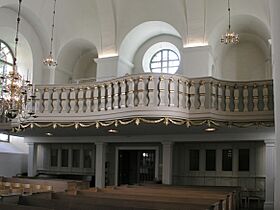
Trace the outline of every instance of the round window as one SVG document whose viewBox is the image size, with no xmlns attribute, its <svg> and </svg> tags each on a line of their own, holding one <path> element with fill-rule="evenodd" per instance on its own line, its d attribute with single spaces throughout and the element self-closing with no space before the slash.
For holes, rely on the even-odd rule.
<svg viewBox="0 0 280 210">
<path fill-rule="evenodd" d="M 176 46 L 168 42 L 160 42 L 150 47 L 146 52 L 143 58 L 142 64 L 145 72 L 161 73 L 165 73 L 174 74 L 176 73 L 180 65 L 180 55 L 179 51 Z"/>
</svg>

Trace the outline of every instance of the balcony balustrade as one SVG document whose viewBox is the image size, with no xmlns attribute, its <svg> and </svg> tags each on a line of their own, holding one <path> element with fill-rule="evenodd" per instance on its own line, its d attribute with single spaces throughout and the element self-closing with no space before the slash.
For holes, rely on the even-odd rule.
<svg viewBox="0 0 280 210">
<path fill-rule="evenodd" d="M 132 75 L 114 79 L 110 81 L 63 85 L 36 85 L 36 96 L 35 107 L 37 118 L 33 119 L 29 118 L 26 122 L 86 122 L 133 118 L 137 117 L 152 118 L 166 117 L 176 119 L 199 120 L 209 119 L 221 122 L 273 122 L 273 89 L 271 80 L 257 81 L 248 81 L 236 82 L 219 80 L 210 77 L 189 79 L 183 76 L 164 74 L 143 74 L 139 75 Z"/>
</svg>

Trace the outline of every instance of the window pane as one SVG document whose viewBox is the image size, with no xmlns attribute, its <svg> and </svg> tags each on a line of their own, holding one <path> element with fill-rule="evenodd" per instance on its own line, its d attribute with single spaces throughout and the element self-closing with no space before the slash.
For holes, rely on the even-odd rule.
<svg viewBox="0 0 280 210">
<path fill-rule="evenodd" d="M 172 51 L 169 51 L 169 60 L 178 60 L 178 55 Z"/>
<path fill-rule="evenodd" d="M 168 61 L 167 63 L 166 61 L 162 63 L 162 67 L 167 67 L 168 65 Z"/>
<path fill-rule="evenodd" d="M 73 149 L 72 152 L 72 167 L 78 168 L 79 166 L 80 168 L 80 150 L 76 149 Z"/>
<path fill-rule="evenodd" d="M 92 155 L 92 150 L 86 149 L 84 151 L 84 156 L 83 154 L 84 158 L 83 157 L 84 164 L 84 168 L 91 168 L 92 166 L 91 167 L 92 161 L 92 157 L 93 153 Z"/>
<path fill-rule="evenodd" d="M 154 73 L 161 73 L 161 68 L 156 68 L 151 71 Z"/>
<path fill-rule="evenodd" d="M 170 67 L 177 67 L 177 69 L 179 65 L 179 61 L 170 61 L 169 64 Z"/>
<path fill-rule="evenodd" d="M 152 69 L 157 68 L 161 68 L 161 63 L 151 63 L 151 67 Z"/>
<path fill-rule="evenodd" d="M 51 167 L 57 167 L 58 165 L 58 149 L 51 149 Z"/>
<path fill-rule="evenodd" d="M 152 61 L 154 62 L 159 61 L 161 61 L 161 53 L 159 53 L 155 55 Z"/>
<path fill-rule="evenodd" d="M 167 50 L 163 50 L 162 53 L 163 57 L 162 58 L 163 60 L 167 60 L 168 56 L 168 51 Z"/>
<path fill-rule="evenodd" d="M 232 149 L 225 149 L 227 150 L 223 150 L 222 165 L 222 170 L 225 171 L 232 171 Z"/>
<path fill-rule="evenodd" d="M 239 149 L 239 171 L 249 171 L 249 159 L 250 153 L 249 149 Z"/>
<path fill-rule="evenodd" d="M 215 171 L 216 169 L 216 150 L 206 150 L 206 171 Z"/>
<path fill-rule="evenodd" d="M 190 171 L 199 171 L 199 150 L 190 150 L 189 157 L 189 161 Z"/>
<path fill-rule="evenodd" d="M 68 167 L 68 149 L 62 149 L 61 154 L 61 166 L 64 167 Z"/>
</svg>

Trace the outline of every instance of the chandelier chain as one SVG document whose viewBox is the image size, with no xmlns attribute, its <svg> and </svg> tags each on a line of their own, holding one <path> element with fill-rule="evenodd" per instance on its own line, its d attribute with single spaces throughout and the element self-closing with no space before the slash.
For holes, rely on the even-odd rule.
<svg viewBox="0 0 280 210">
<path fill-rule="evenodd" d="M 52 25 L 51 38 L 50 51 L 50 55 L 52 55 L 53 43 L 54 37 L 53 39 L 54 35 L 55 21 L 56 7 L 56 0 L 54 0 L 53 10 Z"/>
<path fill-rule="evenodd" d="M 14 66 L 16 66 L 17 59 L 17 55 L 19 36 L 19 26 L 21 18 L 20 19 L 21 9 L 22 0 L 19 0 L 18 10 L 17 17 L 16 32 L 15 42 L 14 57 Z"/>
</svg>

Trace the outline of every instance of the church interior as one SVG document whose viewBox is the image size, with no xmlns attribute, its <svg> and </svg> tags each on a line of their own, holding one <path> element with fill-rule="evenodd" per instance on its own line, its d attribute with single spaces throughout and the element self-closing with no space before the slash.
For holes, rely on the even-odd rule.
<svg viewBox="0 0 280 210">
<path fill-rule="evenodd" d="M 111 209 L 128 210 L 184 209 L 189 210 L 280 210 L 280 202 L 280 142 L 280 72 L 280 1 L 275 0 L 73 0 L 0 0 L 0 210 L 76 210 L 89 209 L 107 210 Z"/>
</svg>

